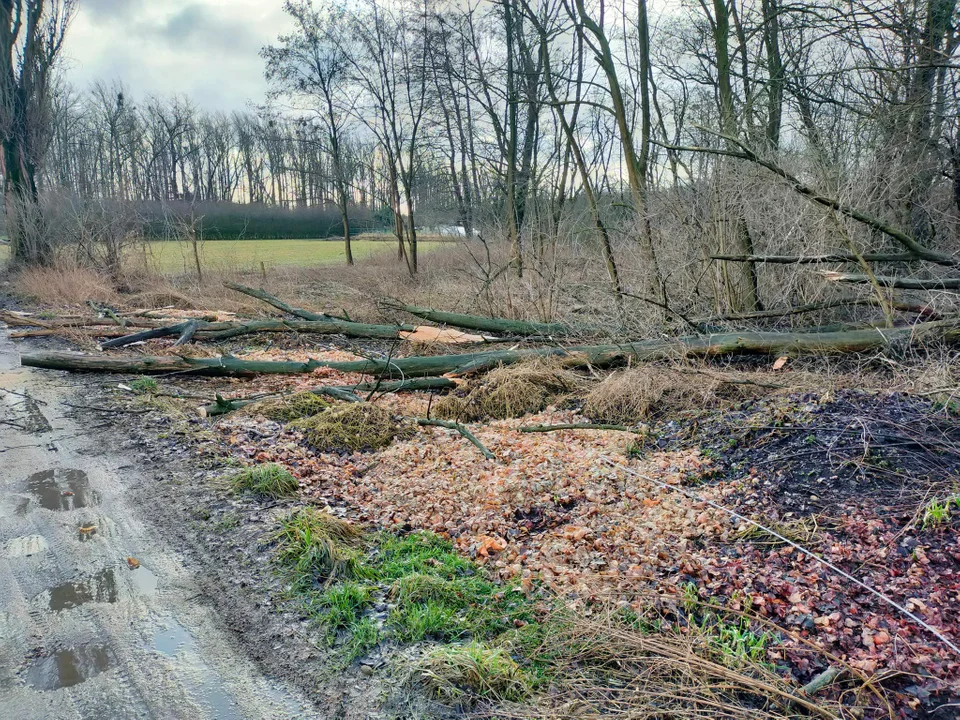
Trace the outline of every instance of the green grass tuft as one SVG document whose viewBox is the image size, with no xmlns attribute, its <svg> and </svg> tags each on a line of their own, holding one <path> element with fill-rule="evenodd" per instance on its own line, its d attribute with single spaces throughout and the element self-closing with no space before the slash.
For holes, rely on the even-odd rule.
<svg viewBox="0 0 960 720">
<path fill-rule="evenodd" d="M 333 632 L 351 627 L 360 621 L 364 611 L 370 606 L 372 593 L 370 588 L 353 582 L 343 582 L 325 591 L 319 598 L 319 605 L 325 609 L 325 620 L 329 630 Z"/>
<path fill-rule="evenodd" d="M 232 478 L 231 483 L 234 489 L 248 491 L 276 499 L 295 496 L 299 489 L 299 484 L 296 478 L 283 467 L 275 463 L 267 463 L 246 468 Z"/>
<path fill-rule="evenodd" d="M 159 392 L 159 383 L 152 377 L 143 376 L 130 383 L 130 386 L 133 391 L 138 394 L 153 394 Z"/>
<path fill-rule="evenodd" d="M 312 509 L 302 509 L 293 513 L 284 520 L 276 537 L 279 545 L 278 560 L 293 572 L 296 584 L 301 587 L 308 587 L 317 582 L 321 584 L 336 580 L 354 580 L 368 578 L 370 574 L 361 549 L 363 534 L 356 526 L 326 513 Z"/>
<path fill-rule="evenodd" d="M 364 617 L 351 624 L 348 629 L 349 636 L 345 648 L 346 661 L 350 662 L 366 655 L 380 643 L 382 638 L 381 631 L 378 625 L 372 618 Z"/>
<path fill-rule="evenodd" d="M 472 642 L 466 645 L 450 647 L 440 647 L 428 653 L 422 660 L 419 668 L 422 681 L 438 699 L 448 702 L 461 702 L 472 695 L 495 701 L 517 702 L 528 696 L 531 690 L 530 684 L 519 665 L 503 649 L 490 647 L 480 642 Z"/>
<path fill-rule="evenodd" d="M 465 634 L 466 630 L 462 623 L 457 621 L 455 609 L 433 600 L 420 603 L 401 603 L 391 611 L 387 624 L 393 631 L 396 638 L 402 642 L 418 642 L 427 638 L 438 639 L 455 639 Z"/>
</svg>

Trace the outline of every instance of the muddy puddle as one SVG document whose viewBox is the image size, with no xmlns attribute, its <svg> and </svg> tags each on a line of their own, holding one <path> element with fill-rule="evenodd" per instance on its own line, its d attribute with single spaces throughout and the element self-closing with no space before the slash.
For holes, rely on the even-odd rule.
<svg viewBox="0 0 960 720">
<path fill-rule="evenodd" d="M 35 600 L 38 604 L 45 605 L 50 611 L 57 612 L 73 608 L 90 603 L 99 603 L 112 604 L 132 595 L 149 596 L 157 592 L 158 578 L 154 573 L 141 565 L 134 569 L 122 568 L 107 568 L 95 574 L 59 585 L 43 592 Z"/>
<path fill-rule="evenodd" d="M 212 708 L 217 718 L 240 718 L 236 704 L 223 689 L 221 682 L 202 659 L 194 634 L 172 618 L 167 617 L 153 635 L 152 646 L 155 651 L 170 658 L 177 657 L 180 661 L 195 665 L 198 671 L 191 688 L 199 701 Z"/>
<path fill-rule="evenodd" d="M 35 658 L 27 667 L 24 676 L 26 683 L 37 690 L 46 691 L 77 685 L 109 669 L 113 663 L 113 654 L 107 646 L 81 646 L 74 648 L 67 648 L 57 651 L 52 655 Z"/>
<path fill-rule="evenodd" d="M 75 469 L 51 469 L 35 473 L 27 478 L 27 490 L 42 508 L 53 511 L 68 511 L 98 505 L 100 500 L 99 494 L 91 489 L 88 476 L 84 471 Z M 21 500 L 16 507 L 17 514 L 22 516 L 29 512 L 31 502 Z"/>
</svg>

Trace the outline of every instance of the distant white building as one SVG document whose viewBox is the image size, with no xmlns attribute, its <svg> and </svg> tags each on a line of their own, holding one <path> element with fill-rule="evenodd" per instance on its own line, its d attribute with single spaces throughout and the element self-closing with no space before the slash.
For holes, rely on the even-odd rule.
<svg viewBox="0 0 960 720">
<path fill-rule="evenodd" d="M 429 234 L 450 237 L 467 237 L 466 229 L 461 225 L 438 225 L 433 227 L 425 228 L 419 231 L 425 234 Z M 474 229 L 472 234 L 475 238 L 479 236 L 479 231 Z"/>
</svg>

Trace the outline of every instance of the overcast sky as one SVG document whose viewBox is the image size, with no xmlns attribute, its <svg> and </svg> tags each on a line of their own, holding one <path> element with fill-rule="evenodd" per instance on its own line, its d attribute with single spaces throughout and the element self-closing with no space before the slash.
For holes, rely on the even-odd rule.
<svg viewBox="0 0 960 720">
<path fill-rule="evenodd" d="M 212 110 L 244 109 L 248 101 L 264 101 L 266 87 L 259 51 L 262 46 L 273 42 L 288 27 L 281 0 L 81 0 L 79 12 L 70 28 L 65 48 L 68 77 L 74 85 L 85 89 L 95 80 L 123 80 L 135 99 L 150 94 L 184 93 L 200 106 Z"/>
</svg>

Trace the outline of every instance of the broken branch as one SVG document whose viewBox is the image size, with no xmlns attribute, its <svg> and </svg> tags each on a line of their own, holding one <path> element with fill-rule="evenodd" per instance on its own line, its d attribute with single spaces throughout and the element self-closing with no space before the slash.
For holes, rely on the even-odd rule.
<svg viewBox="0 0 960 720">
<path fill-rule="evenodd" d="M 415 418 L 416 423 L 421 426 L 435 426 L 455 430 L 462 436 L 470 442 L 489 460 L 495 460 L 496 456 L 485 447 L 476 436 L 472 434 L 468 428 L 458 422 L 424 418 Z"/>
</svg>

